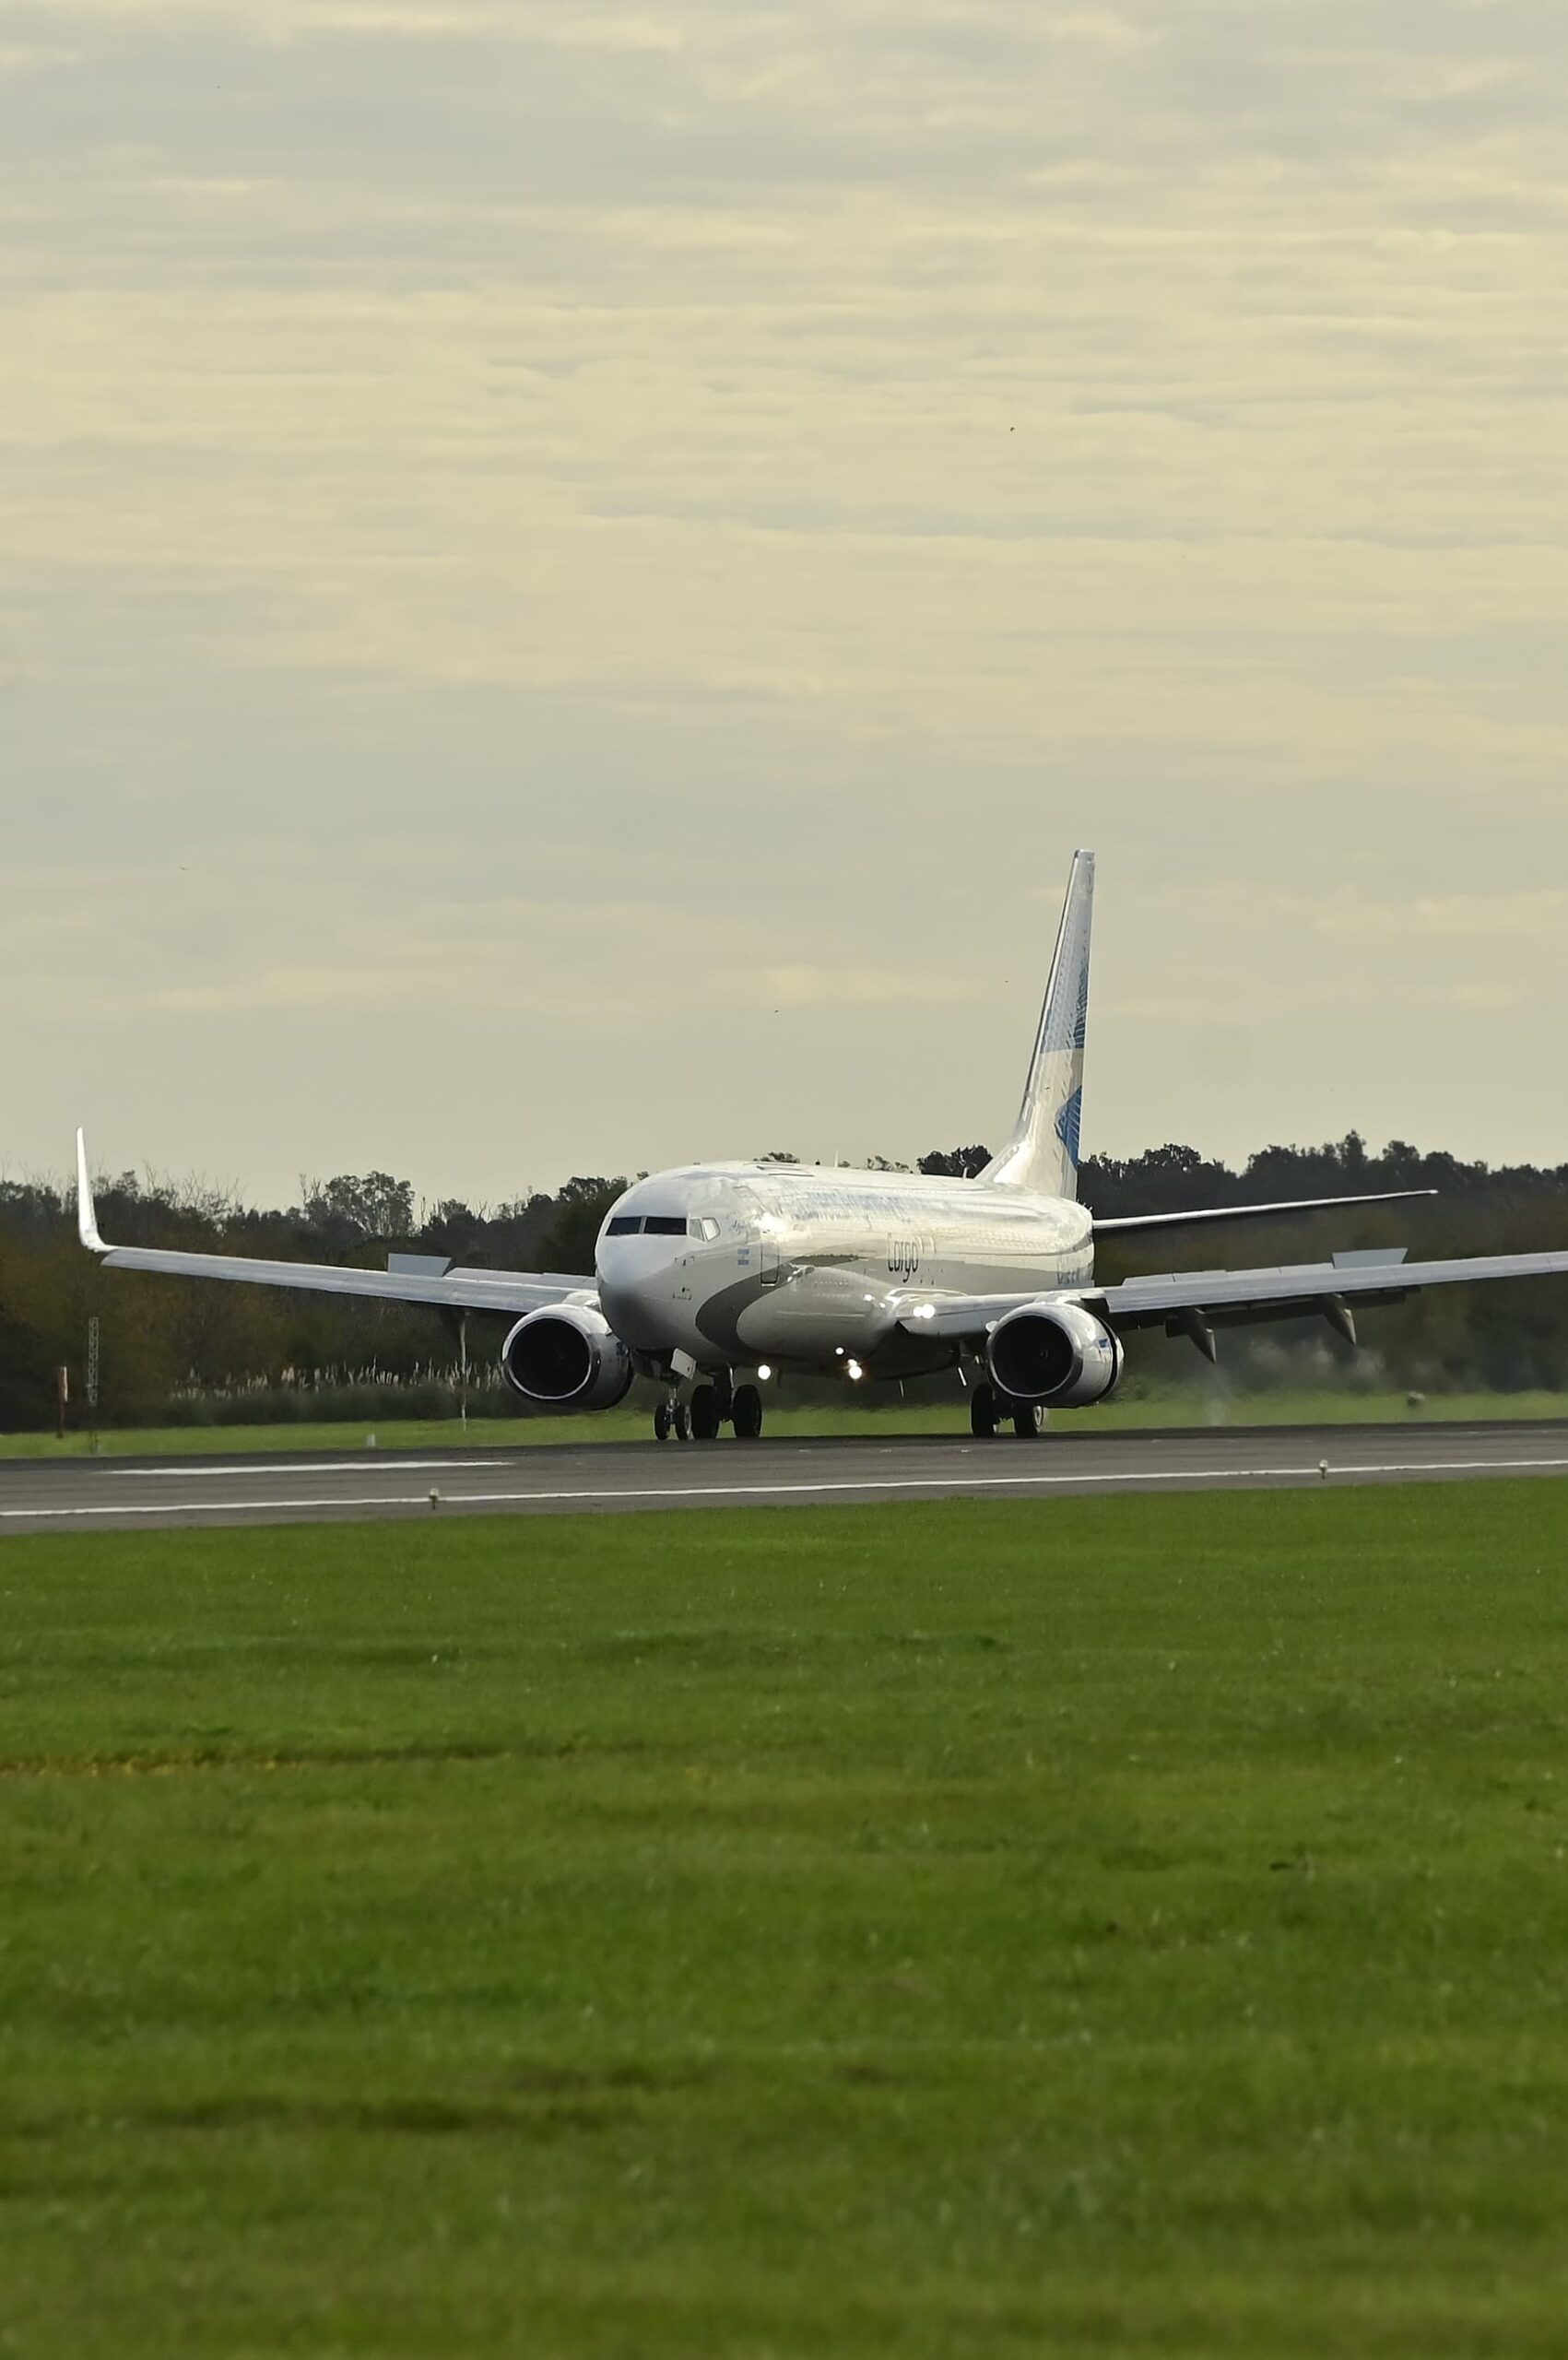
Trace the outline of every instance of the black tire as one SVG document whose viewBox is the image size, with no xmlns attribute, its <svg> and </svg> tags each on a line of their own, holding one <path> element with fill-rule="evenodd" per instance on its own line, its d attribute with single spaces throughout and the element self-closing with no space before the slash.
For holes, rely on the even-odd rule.
<svg viewBox="0 0 1568 2360">
<path fill-rule="evenodd" d="M 672 1417 L 672 1429 L 675 1438 L 682 1442 L 689 1442 L 692 1436 L 692 1422 L 689 1405 L 683 1400 L 678 1400 L 673 1405 Z"/>
<path fill-rule="evenodd" d="M 970 1394 L 970 1404 L 972 1434 L 976 1438 L 988 1439 L 996 1437 L 999 1422 L 999 1415 L 995 1390 L 989 1383 L 982 1382 L 975 1386 Z"/>
<path fill-rule="evenodd" d="M 655 1440 L 662 1443 L 669 1439 L 673 1429 L 674 1420 L 672 1406 L 668 1400 L 661 1400 L 656 1406 L 654 1412 L 654 1433 Z"/>
<path fill-rule="evenodd" d="M 699 1441 L 709 1441 L 717 1437 L 720 1428 L 720 1414 L 717 1392 L 713 1385 L 698 1386 L 691 1398 L 690 1415 L 692 1436 Z"/>
<path fill-rule="evenodd" d="M 1022 1439 L 1036 1439 L 1043 1434 L 1044 1425 L 1043 1410 L 1041 1404 L 1020 1403 L 1013 1409 L 1012 1421 L 1014 1434 Z"/>
<path fill-rule="evenodd" d="M 763 1402 L 760 1390 L 755 1385 L 744 1384 L 735 1390 L 731 1412 L 737 1439 L 750 1440 L 760 1437 L 763 1426 Z"/>
</svg>

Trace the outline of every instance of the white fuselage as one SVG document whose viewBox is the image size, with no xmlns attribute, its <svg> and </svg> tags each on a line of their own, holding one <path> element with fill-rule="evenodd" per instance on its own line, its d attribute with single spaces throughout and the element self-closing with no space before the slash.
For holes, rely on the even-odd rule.
<svg viewBox="0 0 1568 2360">
<path fill-rule="evenodd" d="M 908 1336 L 898 1326 L 925 1292 L 968 1293 L 1043 1292 L 1092 1279 L 1091 1218 L 1079 1204 L 1007 1186 L 890 1172 L 768 1164 L 725 1164 L 670 1171 L 639 1181 L 617 1201 L 600 1232 L 595 1257 L 600 1303 L 613 1328 L 634 1351 L 654 1361 L 678 1351 L 707 1370 L 772 1363 L 801 1369 L 831 1369 L 849 1360 L 878 1375 L 913 1374 L 951 1363 L 952 1346 Z"/>
</svg>

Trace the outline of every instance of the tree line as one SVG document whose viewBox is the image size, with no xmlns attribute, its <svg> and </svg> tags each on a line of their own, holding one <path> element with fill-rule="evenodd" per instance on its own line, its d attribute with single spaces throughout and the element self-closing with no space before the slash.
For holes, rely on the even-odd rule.
<svg viewBox="0 0 1568 2360">
<path fill-rule="evenodd" d="M 159 1422 L 178 1396 L 240 1386 L 311 1386 L 333 1373 L 407 1379 L 454 1356 L 454 1334 L 430 1311 L 105 1271 L 77 1242 L 73 1193 L 49 1181 L 0 1181 L 0 1430 L 38 1430 L 53 1422 L 56 1368 L 67 1367 L 76 1401 L 83 1393 L 88 1321 L 99 1322 L 103 1423 Z M 1237 1170 L 1185 1146 L 1165 1145 L 1131 1159 L 1091 1158 L 1082 1166 L 1080 1196 L 1103 1219 L 1309 1197 L 1434 1187 L 1436 1200 L 1213 1232 L 1108 1242 L 1097 1267 L 1110 1280 L 1146 1268 L 1312 1260 L 1340 1247 L 1404 1243 L 1414 1255 L 1532 1251 L 1568 1246 L 1568 1166 L 1493 1168 L 1396 1141 L 1375 1154 L 1357 1134 L 1318 1148 L 1267 1147 Z M 421 1252 L 483 1268 L 591 1272 L 597 1228 L 626 1178 L 576 1175 L 557 1190 L 488 1208 L 454 1198 L 420 1205 L 408 1181 L 377 1172 L 301 1182 L 293 1207 L 261 1210 L 206 1184 L 125 1173 L 98 1185 L 100 1227 L 115 1242 L 267 1258 L 383 1267 L 388 1250 Z M 1447 1290 L 1368 1318 L 1365 1334 L 1396 1381 L 1430 1386 L 1557 1387 L 1568 1381 L 1568 1280 L 1539 1285 Z M 920 1171 L 973 1177 L 988 1158 L 980 1144 L 923 1155 Z M 474 1322 L 475 1357 L 493 1350 L 488 1322 Z M 1144 1360 L 1161 1358 L 1160 1341 L 1139 1339 Z"/>
</svg>

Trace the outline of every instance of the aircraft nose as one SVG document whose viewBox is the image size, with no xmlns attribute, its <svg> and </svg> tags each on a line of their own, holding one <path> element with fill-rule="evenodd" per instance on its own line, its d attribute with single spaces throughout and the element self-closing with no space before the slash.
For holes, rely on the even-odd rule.
<svg viewBox="0 0 1568 2360">
<path fill-rule="evenodd" d="M 595 1274 L 601 1285 L 615 1282 L 629 1274 L 632 1257 L 629 1255 L 626 1241 L 601 1239 L 595 1252 Z"/>
<path fill-rule="evenodd" d="M 653 1273 L 648 1258 L 619 1241 L 601 1245 L 596 1257 L 595 1271 L 601 1296 L 607 1303 L 611 1297 L 618 1301 L 633 1302 L 641 1298 Z"/>
<path fill-rule="evenodd" d="M 670 1309 L 678 1285 L 677 1269 L 686 1252 L 684 1243 L 671 1238 L 647 1236 L 602 1240 L 596 1255 L 596 1273 L 602 1307 L 617 1332 L 632 1346 L 655 1351 L 670 1342 Z"/>
</svg>

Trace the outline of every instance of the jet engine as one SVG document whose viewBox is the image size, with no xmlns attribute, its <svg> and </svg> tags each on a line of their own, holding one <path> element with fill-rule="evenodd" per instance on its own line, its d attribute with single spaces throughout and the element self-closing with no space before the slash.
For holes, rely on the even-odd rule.
<svg viewBox="0 0 1568 2360">
<path fill-rule="evenodd" d="M 1025 1305 L 1002 1318 L 991 1333 L 988 1355 L 991 1376 L 999 1390 L 1014 1399 L 1062 1407 L 1087 1406 L 1107 1398 L 1120 1380 L 1125 1359 L 1122 1342 L 1099 1320 L 1075 1304 Z"/>
<path fill-rule="evenodd" d="M 588 1306 L 566 1304 L 528 1314 L 510 1332 L 501 1350 L 501 1367 L 507 1381 L 516 1392 L 534 1404 L 603 1410 L 616 1406 L 630 1390 L 634 1372 L 631 1353 L 600 1313 Z"/>
</svg>

